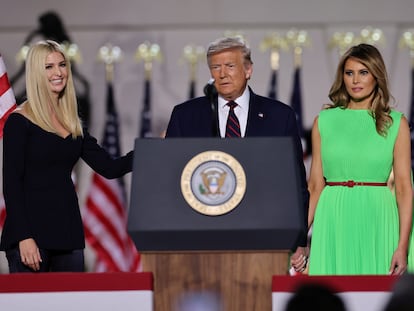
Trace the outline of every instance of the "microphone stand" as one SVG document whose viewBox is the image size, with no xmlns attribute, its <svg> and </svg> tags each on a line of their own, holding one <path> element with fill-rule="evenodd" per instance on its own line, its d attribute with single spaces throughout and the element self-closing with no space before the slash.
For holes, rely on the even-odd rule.
<svg viewBox="0 0 414 311">
<path fill-rule="evenodd" d="M 210 79 L 204 88 L 204 93 L 205 95 L 208 99 L 210 103 L 211 107 L 211 123 L 212 137 L 219 137 L 218 120 L 218 114 L 217 110 L 218 102 L 218 94 L 217 90 L 214 85 L 214 79 Z"/>
</svg>

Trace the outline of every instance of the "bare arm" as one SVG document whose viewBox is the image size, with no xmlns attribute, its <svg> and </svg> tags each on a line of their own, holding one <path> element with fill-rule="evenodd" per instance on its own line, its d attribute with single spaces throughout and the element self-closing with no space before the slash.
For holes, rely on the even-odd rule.
<svg viewBox="0 0 414 311">
<path fill-rule="evenodd" d="M 312 130 L 312 158 L 310 174 L 308 183 L 308 187 L 310 195 L 308 221 L 308 228 L 310 228 L 313 223 L 316 208 L 320 195 L 322 191 L 325 186 L 325 182 L 323 174 L 321 154 L 321 140 L 318 125 L 318 118 L 316 118 L 313 125 Z"/>
<path fill-rule="evenodd" d="M 308 229 L 312 225 L 317 203 L 319 199 L 320 194 L 323 189 L 325 185 L 322 168 L 321 155 L 320 145 L 321 145 L 317 118 L 316 118 L 313 125 L 312 132 L 312 159 L 310 175 L 308 183 L 308 189 L 310 193 L 309 207 L 308 216 Z M 292 267 L 298 272 L 304 272 L 307 266 L 308 260 L 309 251 L 308 247 L 299 247 L 296 251 L 291 257 L 290 262 Z"/>
<path fill-rule="evenodd" d="M 394 253 L 390 268 L 390 274 L 401 274 L 406 270 L 409 239 L 412 225 L 413 199 L 413 195 L 411 179 L 411 146 L 409 124 L 404 116 L 401 120 L 400 126 L 394 149 L 394 160 L 393 167 L 395 186 L 395 192 L 398 209 L 400 230 L 399 231 L 399 240 L 397 248 Z"/>
</svg>

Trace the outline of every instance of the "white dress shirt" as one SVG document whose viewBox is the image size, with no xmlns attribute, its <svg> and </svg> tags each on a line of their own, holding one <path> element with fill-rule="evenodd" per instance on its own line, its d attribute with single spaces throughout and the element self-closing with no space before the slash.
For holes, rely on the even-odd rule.
<svg viewBox="0 0 414 311">
<path fill-rule="evenodd" d="M 250 92 L 247 86 L 242 95 L 238 98 L 234 100 L 238 105 L 233 109 L 239 121 L 241 134 L 241 137 L 244 137 L 246 132 L 247 122 L 249 108 Z M 227 120 L 230 108 L 227 104 L 229 100 L 226 100 L 220 96 L 218 98 L 218 115 L 219 121 L 220 135 L 222 138 L 225 137 L 226 127 Z"/>
</svg>

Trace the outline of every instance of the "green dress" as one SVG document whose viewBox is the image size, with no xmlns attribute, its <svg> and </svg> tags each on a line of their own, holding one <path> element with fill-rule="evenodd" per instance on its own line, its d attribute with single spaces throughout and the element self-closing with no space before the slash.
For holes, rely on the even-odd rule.
<svg viewBox="0 0 414 311">
<path fill-rule="evenodd" d="M 316 208 L 312 232 L 311 250 L 309 264 L 309 275 L 349 275 L 372 274 L 388 274 L 392 256 L 398 243 L 399 231 L 399 217 L 395 197 L 390 189 L 386 186 L 326 186 L 321 194 Z M 393 159 L 393 150 L 400 124 L 402 113 L 395 111 L 390 112 L 393 122 L 386 137 L 381 136 L 377 133 L 374 120 L 367 110 L 357 110 L 337 108 L 320 111 L 318 123 L 321 140 L 321 152 L 324 177 L 330 182 L 339 182 L 351 180 L 362 182 L 386 182 L 392 169 Z M 409 255 L 409 265 L 412 270 L 413 254 Z M 410 244 L 414 244 L 413 238 Z"/>
</svg>

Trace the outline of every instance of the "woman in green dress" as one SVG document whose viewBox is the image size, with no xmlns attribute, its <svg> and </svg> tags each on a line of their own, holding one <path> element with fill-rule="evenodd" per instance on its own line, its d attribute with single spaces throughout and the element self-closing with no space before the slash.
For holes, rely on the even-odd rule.
<svg viewBox="0 0 414 311">
<path fill-rule="evenodd" d="M 336 73 L 336 77 L 329 94 L 332 104 L 322 111 L 315 120 L 312 131 L 312 161 L 309 182 L 310 199 L 309 216 L 309 228 L 312 224 L 312 241 L 308 268 L 310 275 L 341 275 L 386 274 L 401 275 L 414 260 L 409 247 L 412 224 L 413 202 L 413 193 L 411 179 L 411 162 L 410 129 L 406 118 L 390 106 L 391 95 L 388 86 L 387 72 L 382 56 L 376 47 L 368 44 L 360 44 L 349 49 L 341 59 Z M 386 184 L 392 170 L 395 181 L 395 196 Z"/>
</svg>

